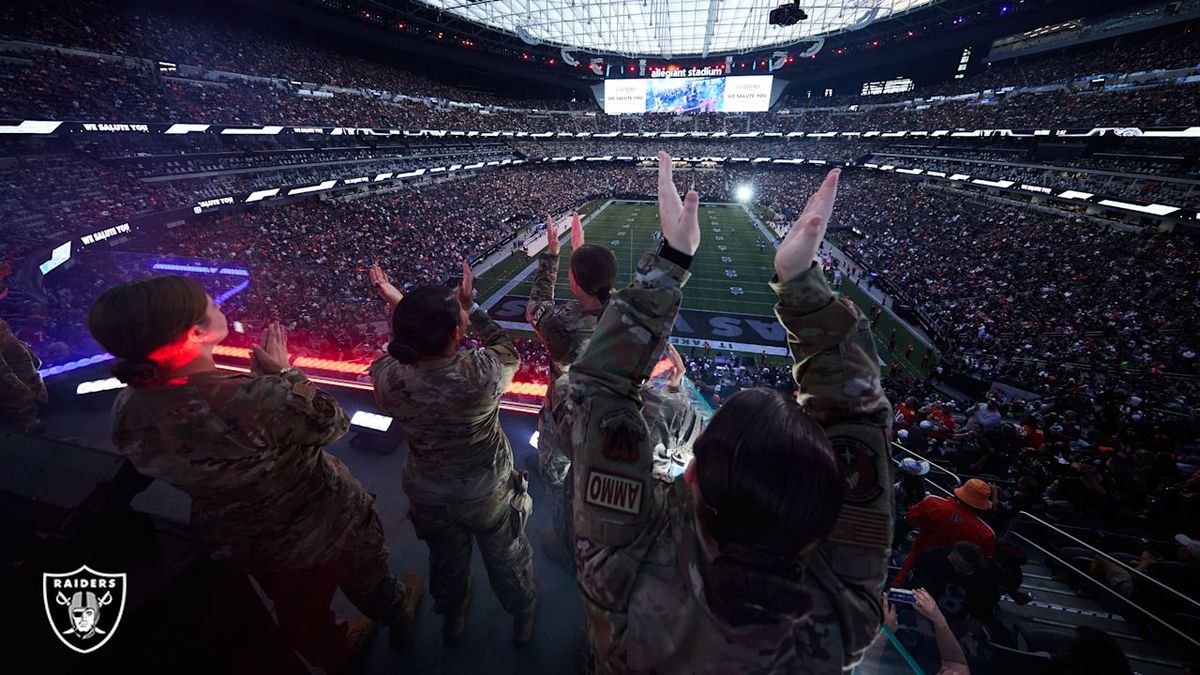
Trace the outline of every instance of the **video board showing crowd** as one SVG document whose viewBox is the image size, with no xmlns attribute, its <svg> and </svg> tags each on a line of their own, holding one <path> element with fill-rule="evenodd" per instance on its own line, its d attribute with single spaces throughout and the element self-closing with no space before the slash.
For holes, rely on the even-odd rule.
<svg viewBox="0 0 1200 675">
<path fill-rule="evenodd" d="M 766 112 L 770 104 L 773 76 L 647 78 L 639 79 L 610 79 L 605 81 L 604 110 L 609 114 L 667 113 L 672 114 L 712 112 Z"/>
</svg>

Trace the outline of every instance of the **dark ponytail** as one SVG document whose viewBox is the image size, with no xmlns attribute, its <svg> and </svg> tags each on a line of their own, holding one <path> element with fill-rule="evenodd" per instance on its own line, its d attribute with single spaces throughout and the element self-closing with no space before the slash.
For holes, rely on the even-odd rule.
<svg viewBox="0 0 1200 675">
<path fill-rule="evenodd" d="M 392 338 L 387 347 L 388 353 L 400 363 L 415 364 L 422 358 L 437 357 L 445 353 L 461 322 L 461 307 L 454 290 L 442 285 L 429 285 L 412 289 L 395 307 L 392 319 Z"/>
<path fill-rule="evenodd" d="M 151 385 L 161 379 L 158 366 L 152 361 L 119 360 L 110 370 L 111 374 L 123 383 L 133 387 L 142 387 Z"/>
<path fill-rule="evenodd" d="M 207 320 L 208 296 L 196 282 L 178 275 L 149 278 L 119 285 L 103 293 L 92 305 L 88 319 L 89 332 L 108 352 L 119 359 L 112 369 L 113 376 L 133 387 L 147 386 L 159 380 L 159 368 L 154 359 L 155 353 L 182 340 L 190 328 Z"/>
<path fill-rule="evenodd" d="M 617 271 L 617 261 L 612 251 L 605 246 L 594 244 L 585 244 L 573 252 L 570 262 L 570 271 L 580 289 L 604 303 L 608 301 L 616 281 Z"/>
</svg>

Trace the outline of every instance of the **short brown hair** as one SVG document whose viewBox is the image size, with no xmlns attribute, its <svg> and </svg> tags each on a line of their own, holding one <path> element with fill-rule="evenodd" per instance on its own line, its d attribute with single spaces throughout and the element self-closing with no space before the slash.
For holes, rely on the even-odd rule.
<svg viewBox="0 0 1200 675">
<path fill-rule="evenodd" d="M 157 366 L 151 358 L 153 352 L 182 340 L 190 328 L 206 321 L 208 296 L 194 280 L 178 276 L 159 276 L 118 285 L 103 293 L 92 305 L 88 319 L 89 332 L 109 353 L 121 360 L 112 369 L 113 376 L 134 387 L 149 385 L 157 379 Z"/>
<path fill-rule="evenodd" d="M 605 246 L 594 244 L 584 244 L 572 253 L 569 269 L 580 289 L 604 302 L 608 300 L 615 283 L 617 274 L 617 261 L 612 251 Z"/>
</svg>

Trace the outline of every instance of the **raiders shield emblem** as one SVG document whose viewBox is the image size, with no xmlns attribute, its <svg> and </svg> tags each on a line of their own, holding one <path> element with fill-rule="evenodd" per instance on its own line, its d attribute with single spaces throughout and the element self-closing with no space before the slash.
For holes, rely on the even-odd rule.
<svg viewBox="0 0 1200 675">
<path fill-rule="evenodd" d="M 126 574 L 109 574 L 95 571 L 85 565 L 72 572 L 59 574 L 43 573 L 43 597 L 48 620 L 55 635 L 69 648 L 80 653 L 90 653 L 100 648 L 110 640 L 121 620 L 127 593 Z"/>
</svg>

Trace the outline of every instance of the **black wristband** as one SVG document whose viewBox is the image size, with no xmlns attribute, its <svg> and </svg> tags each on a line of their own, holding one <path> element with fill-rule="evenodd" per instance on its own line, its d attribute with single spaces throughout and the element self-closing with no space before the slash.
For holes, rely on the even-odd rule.
<svg viewBox="0 0 1200 675">
<path fill-rule="evenodd" d="M 685 270 L 689 269 L 693 259 L 693 256 L 686 254 L 671 246 L 668 241 L 664 238 L 659 247 L 657 254 L 662 258 L 669 261 Z"/>
</svg>

